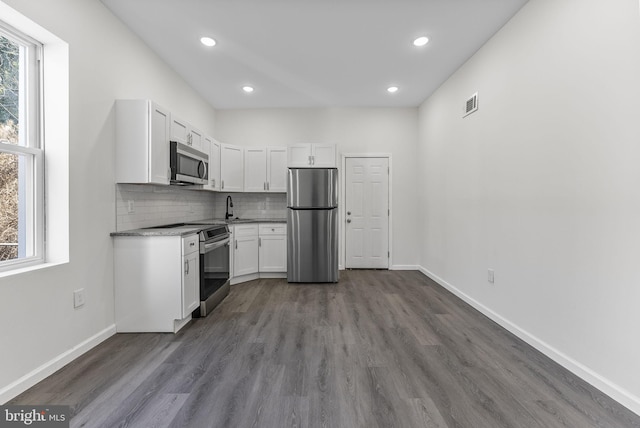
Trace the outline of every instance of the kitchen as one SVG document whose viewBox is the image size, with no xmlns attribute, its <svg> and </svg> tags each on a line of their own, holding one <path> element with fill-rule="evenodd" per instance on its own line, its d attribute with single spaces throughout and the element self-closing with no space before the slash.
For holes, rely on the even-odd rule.
<svg viewBox="0 0 640 428">
<path fill-rule="evenodd" d="M 336 143 L 339 153 L 389 153 L 393 156 L 392 259 L 393 268 L 422 270 L 458 289 L 461 295 L 542 350 L 632 408 L 638 408 L 631 397 L 640 395 L 640 381 L 632 368 L 639 355 L 638 345 L 629 340 L 638 321 L 632 302 L 637 301 L 637 270 L 627 254 L 635 254 L 636 222 L 624 213 L 637 213 L 637 196 L 631 184 L 637 177 L 628 163 L 636 154 L 634 147 L 639 135 L 633 123 L 639 111 L 629 102 L 640 90 L 637 81 L 637 5 L 631 2 L 601 5 L 591 1 L 579 8 L 575 2 L 563 2 L 563 6 L 531 0 L 505 29 L 419 108 L 373 108 L 347 107 L 214 110 L 165 63 L 98 2 L 57 1 L 49 8 L 38 1 L 3 1 L 70 44 L 69 71 L 68 221 L 55 223 L 62 235 L 67 228 L 68 263 L 0 279 L 0 304 L 3 326 L 16 326 L 3 332 L 3 343 L 13 343 L 13 351 L 0 356 L 1 382 L 7 400 L 31 381 L 29 374 L 54 371 L 114 333 L 113 251 L 110 233 L 120 228 L 115 214 L 118 191 L 123 201 L 134 200 L 134 217 L 143 213 L 139 210 L 171 196 L 158 190 L 114 186 L 115 99 L 151 99 L 180 113 L 222 142 L 250 146 L 285 146 L 303 141 Z M 209 218 L 209 209 L 200 192 L 186 192 L 174 212 L 166 205 L 167 216 Z M 480 109 L 461 127 L 444 113 L 459 110 L 460 101 L 480 89 Z M 577 201 L 565 194 L 575 180 L 594 192 Z M 75 311 L 69 297 L 75 289 L 86 288 L 86 306 Z M 220 218 L 226 194 L 212 196 L 214 216 Z M 274 201 L 248 200 L 249 210 L 261 211 Z M 496 267 L 496 286 L 486 286 L 486 267 Z M 518 56 L 516 42 L 527 43 L 528 58 Z M 587 92 L 599 101 L 587 106 L 578 100 Z M 593 57 L 582 44 L 588 39 L 600 54 Z M 616 257 L 600 256 L 597 248 L 611 248 Z M 549 220 L 527 202 L 538 200 Z M 561 203 L 559 211 L 553 211 L 553 202 L 570 200 L 575 204 Z M 558 118 L 568 111 L 575 112 L 561 125 Z M 617 150 L 606 150 L 599 141 L 607 140 Z M 565 73 L 571 73 L 574 85 L 567 87 Z M 570 141 L 571 150 L 561 151 L 562 141 Z M 539 272 L 531 267 L 528 260 L 539 261 Z M 617 84 L 626 91 L 606 91 Z M 607 219 L 605 230 L 596 219 Z M 524 85 L 519 78 L 539 83 Z M 244 203 L 234 195 L 234 205 Z M 560 60 L 563 68 L 552 67 Z M 526 161 L 517 150 L 527 153 Z"/>
</svg>

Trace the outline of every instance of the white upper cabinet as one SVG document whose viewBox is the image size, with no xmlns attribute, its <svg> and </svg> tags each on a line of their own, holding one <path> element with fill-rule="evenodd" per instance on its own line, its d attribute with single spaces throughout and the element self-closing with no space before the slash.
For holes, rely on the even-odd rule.
<svg viewBox="0 0 640 428">
<path fill-rule="evenodd" d="M 171 141 L 176 141 L 199 150 L 203 151 L 203 133 L 185 121 L 175 116 L 172 116 L 171 123 Z"/>
<path fill-rule="evenodd" d="M 250 147 L 245 148 L 244 167 L 244 192 L 265 192 L 267 188 L 266 185 L 266 172 L 267 168 L 266 163 L 266 148 L 262 147 Z"/>
<path fill-rule="evenodd" d="M 220 166 L 221 178 L 221 186 L 220 190 L 226 192 L 242 192 L 244 188 L 243 180 L 244 178 L 244 151 L 242 147 L 226 144 L 221 144 Z"/>
<path fill-rule="evenodd" d="M 330 168 L 337 167 L 337 161 L 336 144 L 312 144 L 312 154 L 311 152 L 312 160 L 312 166 L 319 168 Z"/>
<path fill-rule="evenodd" d="M 288 147 L 288 167 L 332 168 L 337 166 L 337 161 L 336 144 L 300 144 L 298 145 L 293 145 Z"/>
<path fill-rule="evenodd" d="M 311 162 L 311 149 L 310 145 L 306 144 L 301 144 L 297 145 L 293 145 L 288 147 L 288 161 L 287 163 L 288 167 L 306 167 L 310 166 Z"/>
<path fill-rule="evenodd" d="M 221 184 L 221 163 L 220 159 L 221 155 L 221 144 L 214 139 L 209 137 L 205 137 L 204 140 L 209 143 L 210 147 L 209 170 L 209 190 L 219 191 Z"/>
<path fill-rule="evenodd" d="M 245 149 L 245 169 L 244 173 L 245 181 L 244 192 L 286 192 L 286 167 L 287 151 L 286 147 L 251 147 Z"/>
<path fill-rule="evenodd" d="M 171 115 L 168 110 L 148 100 L 117 100 L 116 105 L 116 182 L 121 183 L 155 184 L 168 185 L 170 177 L 169 160 L 169 148 Z"/>
<path fill-rule="evenodd" d="M 267 192 L 275 192 L 286 193 L 287 159 L 287 147 L 267 147 Z"/>
<path fill-rule="evenodd" d="M 188 135 L 188 127 L 187 122 L 179 118 L 174 115 L 171 119 L 171 141 L 176 141 L 180 143 L 188 145 L 189 138 Z"/>
<path fill-rule="evenodd" d="M 208 154 L 208 150 L 205 150 L 204 145 L 204 140 L 203 133 L 199 130 L 192 126 L 189 126 L 189 135 L 190 143 L 189 145 L 196 149 L 200 150 Z"/>
</svg>

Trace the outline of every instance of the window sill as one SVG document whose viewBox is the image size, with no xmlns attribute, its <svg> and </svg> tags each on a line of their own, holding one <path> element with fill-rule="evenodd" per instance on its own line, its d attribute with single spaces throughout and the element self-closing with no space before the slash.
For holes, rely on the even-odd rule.
<svg viewBox="0 0 640 428">
<path fill-rule="evenodd" d="M 62 262 L 46 262 L 24 267 L 20 267 L 2 272 L 0 272 L 0 279 L 13 276 L 32 272 L 37 271 L 42 269 L 46 269 L 61 265 L 69 263 L 67 260 Z"/>
</svg>

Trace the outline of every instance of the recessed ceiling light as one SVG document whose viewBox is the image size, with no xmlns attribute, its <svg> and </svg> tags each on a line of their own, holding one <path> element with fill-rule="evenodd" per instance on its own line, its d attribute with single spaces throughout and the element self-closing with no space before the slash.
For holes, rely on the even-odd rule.
<svg viewBox="0 0 640 428">
<path fill-rule="evenodd" d="M 423 36 L 416 38 L 413 42 L 414 46 L 419 47 L 426 45 L 429 41 L 428 37 L 424 36 Z"/>
<path fill-rule="evenodd" d="M 216 45 L 216 41 L 213 39 L 209 37 L 202 37 L 200 40 L 203 45 L 210 47 L 212 47 Z"/>
<path fill-rule="evenodd" d="M 390 93 L 395 93 L 400 89 L 396 86 L 391 86 L 387 88 L 387 91 Z"/>
<path fill-rule="evenodd" d="M 242 89 L 245 93 L 252 93 L 254 90 L 255 89 L 251 86 L 246 85 L 248 86 L 243 86 Z"/>
</svg>

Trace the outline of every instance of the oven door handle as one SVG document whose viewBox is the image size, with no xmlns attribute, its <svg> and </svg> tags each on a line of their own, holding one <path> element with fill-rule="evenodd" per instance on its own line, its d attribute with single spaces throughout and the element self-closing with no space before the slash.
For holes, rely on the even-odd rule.
<svg viewBox="0 0 640 428">
<path fill-rule="evenodd" d="M 227 238 L 226 239 L 212 243 L 204 245 L 204 251 L 205 253 L 219 248 L 225 246 L 229 244 L 230 240 L 231 239 Z"/>
</svg>

